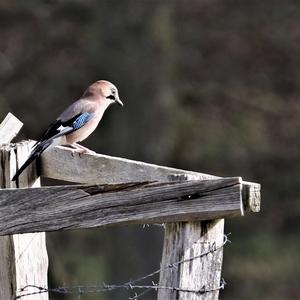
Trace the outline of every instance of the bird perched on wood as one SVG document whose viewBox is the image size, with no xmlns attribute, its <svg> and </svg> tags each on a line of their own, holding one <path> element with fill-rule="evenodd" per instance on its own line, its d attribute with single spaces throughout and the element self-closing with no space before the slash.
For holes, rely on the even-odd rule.
<svg viewBox="0 0 300 300">
<path fill-rule="evenodd" d="M 103 80 L 99 80 L 88 87 L 80 99 L 75 102 L 66 109 L 48 128 L 34 146 L 29 157 L 16 173 L 12 179 L 14 182 L 18 178 L 23 171 L 51 145 L 68 145 L 82 152 L 88 152 L 90 150 L 76 143 L 85 139 L 95 130 L 105 111 L 110 104 L 116 103 L 123 107 L 123 104 L 119 97 L 117 87 L 108 81 Z"/>
</svg>

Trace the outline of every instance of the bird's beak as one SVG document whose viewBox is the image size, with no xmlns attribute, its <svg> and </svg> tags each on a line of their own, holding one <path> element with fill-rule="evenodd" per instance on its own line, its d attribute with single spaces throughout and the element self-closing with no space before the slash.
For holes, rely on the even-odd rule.
<svg viewBox="0 0 300 300">
<path fill-rule="evenodd" d="M 124 105 L 123 102 L 118 98 L 120 97 L 116 97 L 115 102 L 122 107 Z"/>
</svg>

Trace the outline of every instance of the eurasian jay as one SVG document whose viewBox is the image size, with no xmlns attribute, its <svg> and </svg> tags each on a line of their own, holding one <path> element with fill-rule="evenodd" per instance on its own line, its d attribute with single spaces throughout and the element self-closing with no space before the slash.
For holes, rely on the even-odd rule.
<svg viewBox="0 0 300 300">
<path fill-rule="evenodd" d="M 15 181 L 25 169 L 51 145 L 68 145 L 83 152 L 87 152 L 90 150 L 76 143 L 85 139 L 95 130 L 105 111 L 110 104 L 116 103 L 123 107 L 123 104 L 119 97 L 117 87 L 108 81 L 103 80 L 99 80 L 87 88 L 82 97 L 71 105 L 49 126 L 40 139 L 35 144 L 28 159 L 25 162 L 17 171 L 12 180 Z"/>
</svg>

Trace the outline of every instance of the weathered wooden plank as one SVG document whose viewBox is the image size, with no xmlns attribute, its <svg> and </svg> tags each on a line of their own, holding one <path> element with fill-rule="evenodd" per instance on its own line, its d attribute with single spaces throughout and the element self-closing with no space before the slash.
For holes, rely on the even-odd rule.
<svg viewBox="0 0 300 300">
<path fill-rule="evenodd" d="M 261 196 L 261 185 L 257 183 L 245 182 L 244 180 L 243 185 L 242 191 L 243 199 L 243 204 L 244 206 L 246 211 L 257 212 L 261 211 L 260 210 Z"/>
<path fill-rule="evenodd" d="M 0 144 L 9 143 L 12 141 L 12 140 L 18 133 L 22 127 L 23 125 L 23 123 L 12 114 L 10 113 L 7 114 L 7 115 L 0 125 Z"/>
<path fill-rule="evenodd" d="M 46 248 L 45 233 L 27 233 L 27 234 L 7 236 L 0 237 L 0 299 L 14 299 L 14 297 L 23 295 L 20 289 L 27 285 L 34 284 L 40 286 L 47 287 L 47 276 L 48 260 Z M 17 183 L 10 181 L 16 170 L 16 166 L 22 164 L 27 157 L 31 148 L 31 144 L 27 142 L 23 142 L 16 145 L 2 145 L 0 148 L 0 169 L 1 187 L 6 188 L 14 188 Z M 40 186 L 40 182 L 35 173 L 35 167 L 31 166 L 26 170 L 19 179 L 18 186 L 22 187 L 26 187 L 30 186 L 35 187 Z M 29 300 L 48 300 L 48 294 L 44 293 L 40 295 L 25 296 Z M 35 291 L 28 287 L 25 292 Z"/>
<path fill-rule="evenodd" d="M 13 236 L 4 236 L 0 238 L 0 299 L 13 299 L 16 295 L 16 267 L 15 260 L 14 243 Z M 8 144 L 6 147 L 2 146 L 0 149 L 0 180 L 1 188 L 9 187 L 13 187 L 16 185 L 10 181 L 10 172 L 15 172 L 16 166 L 16 154 L 14 150 L 9 148 Z"/>
<path fill-rule="evenodd" d="M 221 178 L 212 175 L 184 170 L 156 165 L 127 159 L 99 154 L 81 154 L 69 148 L 61 146 L 57 146 L 46 151 L 42 156 L 42 171 L 41 175 L 45 177 L 73 182 L 93 184 L 105 184 L 150 181 L 157 181 L 162 182 L 171 181 L 194 180 L 216 179 Z M 243 182 L 243 189 L 245 205 L 251 212 L 258 212 L 260 207 L 260 185 L 255 183 Z"/>
<path fill-rule="evenodd" d="M 177 287 L 179 290 L 162 289 L 158 290 L 158 300 L 217 300 L 218 298 L 222 267 L 224 230 L 224 219 L 210 220 L 204 221 L 168 223 L 165 226 L 164 244 L 161 265 L 160 279 L 159 286 Z M 202 291 L 202 293 L 188 292 L 183 292 L 183 290 L 196 291 Z M 184 262 L 176 265 L 176 268 L 171 267 L 179 261 Z M 180 180 L 190 180 L 188 175 Z M 177 176 L 173 179 L 178 180 Z"/>
<path fill-rule="evenodd" d="M 13 236 L 1 236 L 0 239 L 0 299 L 12 299 L 15 295 L 16 288 L 15 267 L 15 263 L 14 265 L 15 258 L 13 244 Z"/>
<path fill-rule="evenodd" d="M 106 225 L 138 223 L 158 223 L 212 219 L 243 214 L 242 200 L 241 196 L 242 182 L 241 178 L 226 178 L 214 180 L 190 181 L 179 183 L 143 183 L 133 183 L 114 185 L 68 186 L 45 187 L 29 189 L 6 189 L 0 191 L 0 235 L 8 234 L 41 231 L 98 227 Z"/>
<path fill-rule="evenodd" d="M 180 223 L 182 222 L 168 224 L 165 228 L 165 235 L 161 267 L 160 279 L 159 286 L 176 287 L 181 290 L 198 291 L 202 291 L 202 293 L 187 292 L 163 289 L 158 289 L 158 300 L 216 300 L 218 299 L 221 276 L 223 252 L 222 248 L 224 236 L 224 219 L 210 221 L 194 222 Z M 185 261 L 175 267 L 171 266 L 178 261 Z"/>
<path fill-rule="evenodd" d="M 169 181 L 173 175 L 178 175 L 179 178 L 189 174 L 189 180 L 194 180 L 213 179 L 218 177 L 206 174 L 166 167 L 122 158 L 99 154 L 81 154 L 69 148 L 61 146 L 56 146 L 44 152 L 41 159 L 41 176 L 56 179 L 79 183 L 98 184 L 123 183 L 127 182 L 156 181 Z"/>
</svg>

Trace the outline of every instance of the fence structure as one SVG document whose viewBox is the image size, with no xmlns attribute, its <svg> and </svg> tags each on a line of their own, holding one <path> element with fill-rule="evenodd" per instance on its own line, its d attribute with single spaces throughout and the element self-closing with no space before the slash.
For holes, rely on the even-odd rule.
<svg viewBox="0 0 300 300">
<path fill-rule="evenodd" d="M 222 178 L 216 176 L 161 166 L 120 158 L 97 154 L 82 154 L 66 147 L 56 146 L 46 151 L 39 161 L 29 167 L 20 177 L 17 183 L 10 181 L 16 170 L 22 164 L 29 154 L 33 141 L 25 141 L 14 144 L 10 143 L 22 126 L 21 122 L 10 113 L 0 125 L 0 300 L 18 299 L 33 300 L 48 300 L 47 278 L 48 260 L 45 238 L 45 232 L 49 231 L 99 227 L 113 225 L 165 223 L 165 233 L 158 288 L 158 300 L 218 300 L 219 288 L 223 286 L 221 276 L 224 239 L 224 217 L 242 216 L 247 212 L 258 212 L 260 208 L 260 184 L 245 182 L 240 177 Z M 79 183 L 75 185 L 51 186 L 40 186 L 40 176 Z M 38 286 L 41 292 L 35 291 Z"/>
</svg>

